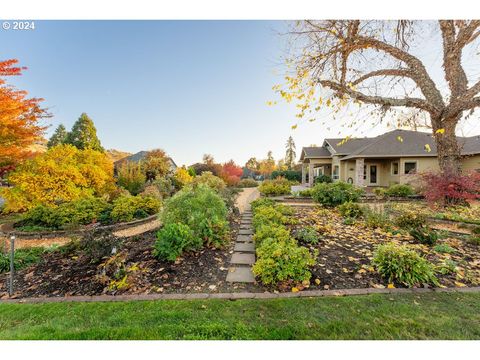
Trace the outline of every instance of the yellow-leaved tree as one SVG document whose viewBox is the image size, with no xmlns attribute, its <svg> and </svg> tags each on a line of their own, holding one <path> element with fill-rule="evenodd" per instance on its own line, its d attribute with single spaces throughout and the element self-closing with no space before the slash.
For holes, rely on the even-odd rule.
<svg viewBox="0 0 480 360">
<path fill-rule="evenodd" d="M 176 168 L 175 175 L 174 175 L 176 180 L 179 184 L 182 187 L 192 182 L 193 178 L 194 177 L 190 175 L 187 169 L 184 166 Z"/>
<path fill-rule="evenodd" d="M 0 195 L 4 197 L 6 201 L 5 211 L 10 212 L 26 211 L 38 205 L 44 205 L 53 207 L 63 202 L 75 200 L 87 196 L 101 196 L 107 193 L 114 187 L 113 164 L 106 154 L 90 149 L 80 150 L 71 145 L 60 145 L 51 148 L 45 153 L 23 163 L 8 175 L 8 180 L 12 187 L 0 190 Z"/>
</svg>

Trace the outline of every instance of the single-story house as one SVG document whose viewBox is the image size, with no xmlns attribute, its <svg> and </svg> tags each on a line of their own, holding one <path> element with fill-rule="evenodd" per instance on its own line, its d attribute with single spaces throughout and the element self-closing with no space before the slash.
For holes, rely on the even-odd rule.
<svg viewBox="0 0 480 360">
<path fill-rule="evenodd" d="M 430 170 L 435 171 L 439 169 L 436 146 L 435 141 L 431 133 L 405 130 L 394 130 L 372 138 L 337 138 L 325 139 L 321 147 L 306 147 L 302 149 L 300 160 L 302 167 L 302 185 L 312 185 L 315 177 L 322 175 L 328 175 L 335 181 L 342 181 L 365 187 L 379 187 L 408 182 L 411 178 L 408 174 Z M 458 137 L 462 156 L 462 168 L 466 171 L 476 170 L 480 171 L 480 135 L 471 137 Z"/>
</svg>

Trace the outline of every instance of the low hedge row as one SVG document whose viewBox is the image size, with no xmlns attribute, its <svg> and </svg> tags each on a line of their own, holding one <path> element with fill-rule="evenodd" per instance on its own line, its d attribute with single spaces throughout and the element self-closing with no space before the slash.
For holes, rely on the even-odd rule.
<svg viewBox="0 0 480 360">
<path fill-rule="evenodd" d="M 284 205 L 277 204 L 271 200 L 262 198 L 252 202 L 253 220 L 253 225 L 255 232 L 254 239 L 256 246 L 256 250 L 257 260 L 252 269 L 254 274 L 266 285 L 282 283 L 293 283 L 307 281 L 311 278 L 311 274 L 308 268 L 314 265 L 318 253 L 316 252 L 312 255 L 308 249 L 298 245 L 297 241 L 291 236 L 290 232 L 285 225 L 291 221 L 290 217 L 293 213 L 293 209 Z"/>
</svg>

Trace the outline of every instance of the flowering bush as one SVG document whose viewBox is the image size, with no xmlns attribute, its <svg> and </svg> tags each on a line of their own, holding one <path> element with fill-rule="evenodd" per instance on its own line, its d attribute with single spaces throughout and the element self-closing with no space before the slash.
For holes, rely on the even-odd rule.
<svg viewBox="0 0 480 360">
<path fill-rule="evenodd" d="M 419 175 L 423 184 L 422 192 L 428 202 L 443 205 L 448 205 L 465 203 L 468 200 L 480 199 L 480 173 L 474 172 L 467 174 L 457 175 L 446 172 L 440 173 L 430 172 L 426 172 Z"/>
</svg>

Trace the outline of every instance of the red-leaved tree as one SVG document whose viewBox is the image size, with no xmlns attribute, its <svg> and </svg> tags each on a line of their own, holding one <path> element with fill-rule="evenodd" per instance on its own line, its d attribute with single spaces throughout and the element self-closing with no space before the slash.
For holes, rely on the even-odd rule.
<svg viewBox="0 0 480 360">
<path fill-rule="evenodd" d="M 235 185 L 239 182 L 243 172 L 242 168 L 236 164 L 233 160 L 228 161 L 222 165 L 222 170 L 220 176 L 227 184 L 231 186 Z"/>
</svg>

